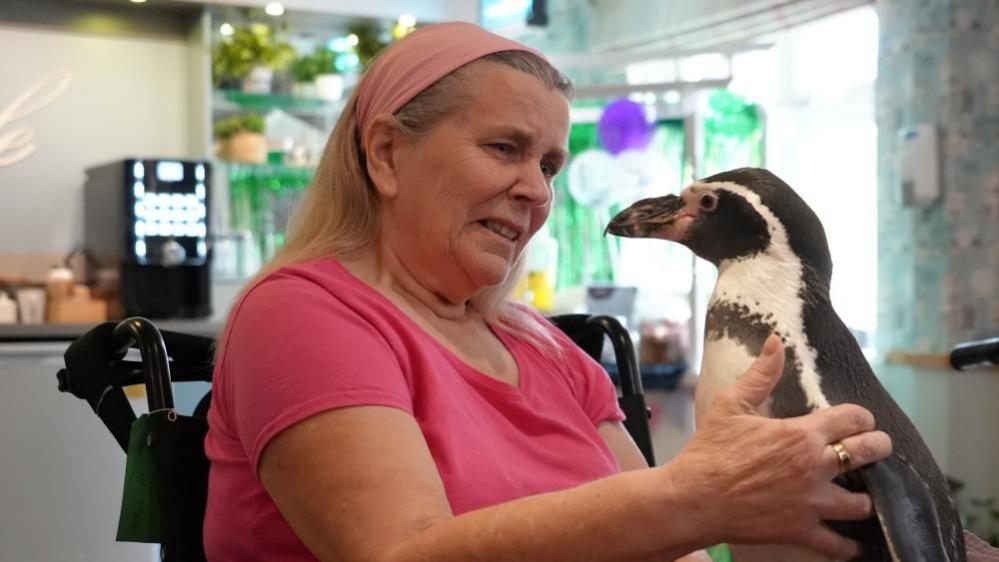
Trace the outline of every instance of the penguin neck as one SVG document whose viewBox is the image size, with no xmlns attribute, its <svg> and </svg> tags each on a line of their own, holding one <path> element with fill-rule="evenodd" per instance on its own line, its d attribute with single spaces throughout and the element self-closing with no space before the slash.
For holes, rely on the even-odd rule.
<svg viewBox="0 0 999 562">
<path fill-rule="evenodd" d="M 796 294 L 803 286 L 803 264 L 790 253 L 768 248 L 768 250 L 748 258 L 722 260 L 718 265 L 718 281 L 716 285 L 716 292 L 720 289 L 734 297 L 747 297 L 759 295 L 781 295 L 788 296 Z"/>
<path fill-rule="evenodd" d="M 706 327 L 708 338 L 713 334 L 718 338 L 727 335 L 731 338 L 732 330 L 726 323 L 732 320 L 726 316 L 725 311 L 736 311 L 738 315 L 750 320 L 755 319 L 765 324 L 765 330 L 780 335 L 784 346 L 792 350 L 795 364 L 784 368 L 797 372 L 802 389 L 805 406 L 809 409 L 825 407 L 829 405 L 821 390 L 821 379 L 816 367 L 816 353 L 806 332 L 804 317 L 807 300 L 828 298 L 826 288 L 812 286 L 810 269 L 787 246 L 782 249 L 771 246 L 768 250 L 746 259 L 724 260 L 719 264 L 719 275 L 709 305 L 709 316 Z M 746 365 L 739 365 L 731 376 L 739 376 L 760 350 L 754 346 L 747 346 Z M 712 325 L 712 310 L 721 311 Z M 757 343 L 761 346 L 766 334 L 759 334 Z M 707 341 L 706 350 L 711 347 L 712 341 Z M 721 346 L 722 351 L 729 348 Z"/>
<path fill-rule="evenodd" d="M 796 328 L 801 325 L 800 312 L 802 308 L 803 284 L 802 273 L 803 269 L 800 261 L 787 259 L 768 251 L 749 258 L 733 260 L 723 260 L 719 265 L 719 274 L 708 307 L 744 307 L 746 314 L 757 314 L 763 318 L 767 318 L 772 330 L 781 333 L 792 327 Z M 792 328 L 793 333 L 800 331 Z"/>
</svg>

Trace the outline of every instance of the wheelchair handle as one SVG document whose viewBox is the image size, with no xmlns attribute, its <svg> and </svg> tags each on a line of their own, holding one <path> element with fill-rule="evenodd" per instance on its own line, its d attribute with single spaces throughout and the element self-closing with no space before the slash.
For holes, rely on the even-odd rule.
<svg viewBox="0 0 999 562">
<path fill-rule="evenodd" d="M 150 412 L 174 408 L 169 361 L 164 340 L 158 328 L 150 321 L 141 317 L 131 317 L 121 322 L 114 328 L 113 335 L 116 345 L 129 348 L 134 341 L 142 357 L 142 369 Z"/>
<path fill-rule="evenodd" d="M 990 365 L 999 365 L 999 336 L 994 338 L 957 344 L 951 351 L 949 355 L 949 360 L 952 367 L 957 370 L 963 370 Z"/>
<path fill-rule="evenodd" d="M 637 355 L 632 341 L 627 331 L 616 318 L 606 315 L 597 315 L 589 317 L 587 323 L 599 326 L 603 332 L 610 338 L 618 367 L 618 374 L 622 390 L 625 395 L 635 395 L 644 394 L 643 385 L 637 361 Z"/>
</svg>

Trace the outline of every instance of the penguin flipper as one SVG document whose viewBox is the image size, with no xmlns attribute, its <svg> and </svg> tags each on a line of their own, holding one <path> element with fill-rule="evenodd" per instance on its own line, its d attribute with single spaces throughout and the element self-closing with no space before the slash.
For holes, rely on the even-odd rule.
<svg viewBox="0 0 999 562">
<path fill-rule="evenodd" d="M 944 537 L 953 534 L 953 529 L 945 528 L 929 485 L 910 463 L 896 454 L 888 458 L 858 470 L 872 500 L 888 549 L 894 562 L 965 562 L 966 557 L 959 528 L 957 537 Z"/>
</svg>

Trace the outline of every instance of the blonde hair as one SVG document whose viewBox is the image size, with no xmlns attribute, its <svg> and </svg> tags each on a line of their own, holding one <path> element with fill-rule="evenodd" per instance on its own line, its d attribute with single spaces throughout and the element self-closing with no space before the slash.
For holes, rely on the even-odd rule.
<svg viewBox="0 0 999 562">
<path fill-rule="evenodd" d="M 328 256 L 347 260 L 371 249 L 378 239 L 380 201 L 368 175 L 355 116 L 358 93 L 365 85 L 363 76 L 346 105 L 326 145 L 313 181 L 298 204 L 289 223 L 285 243 L 248 283 L 237 298 L 237 303 L 257 284 L 282 267 Z M 548 88 L 558 90 L 570 100 L 573 92 L 571 82 L 547 61 L 527 51 L 503 51 L 485 56 L 456 70 L 439 80 L 401 107 L 394 115 L 401 131 L 418 139 L 467 101 L 466 86 L 470 70 L 484 61 L 503 64 L 537 78 Z M 518 308 L 511 302 L 510 295 L 523 269 L 523 259 L 521 255 L 504 282 L 484 289 L 469 301 L 487 323 L 497 325 L 537 346 L 560 349 L 543 320 Z M 235 305 L 229 313 L 227 324 L 232 321 Z"/>
</svg>

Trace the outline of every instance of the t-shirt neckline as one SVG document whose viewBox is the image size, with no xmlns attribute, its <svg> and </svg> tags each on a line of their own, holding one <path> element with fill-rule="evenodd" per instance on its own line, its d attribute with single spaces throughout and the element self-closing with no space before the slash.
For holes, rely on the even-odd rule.
<svg viewBox="0 0 999 562">
<path fill-rule="evenodd" d="M 519 353 L 521 345 L 516 339 L 502 330 L 488 323 L 487 326 L 512 356 L 517 366 L 519 384 L 515 386 L 491 376 L 470 365 L 402 311 L 397 304 L 380 292 L 357 277 L 336 258 L 329 258 L 334 266 L 342 271 L 350 283 L 367 292 L 386 306 L 389 310 L 412 328 L 416 334 L 432 343 L 448 360 L 467 381 L 491 392 L 512 397 L 523 399 L 529 386 L 530 377 L 528 377 Z"/>
</svg>

